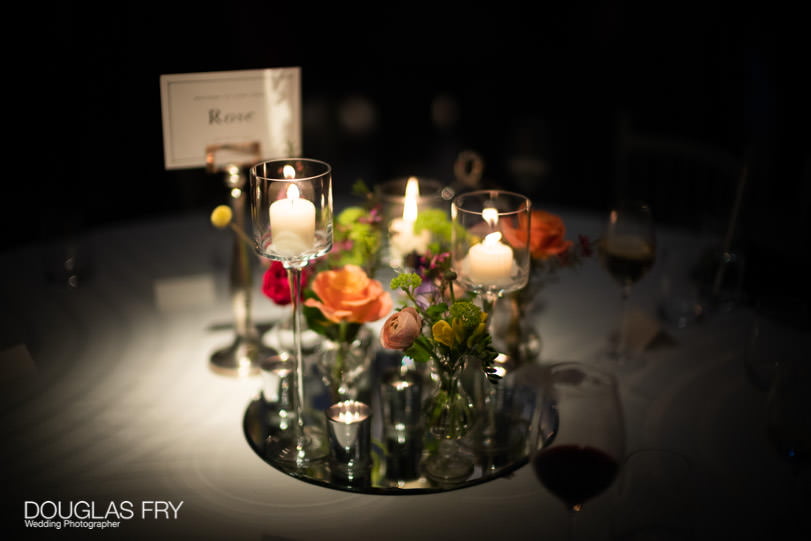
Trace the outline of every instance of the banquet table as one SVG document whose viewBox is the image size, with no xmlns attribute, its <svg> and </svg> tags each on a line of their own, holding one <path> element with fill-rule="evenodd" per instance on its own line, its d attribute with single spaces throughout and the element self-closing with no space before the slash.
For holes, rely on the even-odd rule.
<svg viewBox="0 0 811 541">
<path fill-rule="evenodd" d="M 99 537 L 189 537 L 278 540 L 441 539 L 566 539 L 568 519 L 563 505 L 538 482 L 529 465 L 487 483 L 429 494 L 373 495 L 319 486 L 284 474 L 261 459 L 247 443 L 242 424 L 246 408 L 262 388 L 260 376 L 228 378 L 209 369 L 209 356 L 234 338 L 228 284 L 232 234 L 212 227 L 206 214 L 195 212 L 88 229 L 80 238 L 79 253 L 86 265 L 76 288 L 46 277 L 49 261 L 62 255 L 60 242 L 30 244 L 0 253 L 2 314 L 0 357 L 3 517 L 1 528 L 23 538 L 89 536 L 89 531 L 25 526 L 26 503 L 94 501 L 97 513 L 131 502 L 135 515 L 98 533 Z M 632 292 L 632 307 L 661 324 L 662 339 L 645 351 L 640 367 L 619 367 L 599 358 L 620 311 L 620 289 L 592 257 L 578 268 L 561 270 L 560 279 L 541 290 L 543 308 L 532 315 L 532 322 L 544 341 L 537 365 L 569 360 L 600 364 L 618 375 L 625 417 L 628 455 L 640 449 L 667 449 L 689 461 L 689 483 L 678 512 L 688 539 L 808 539 L 808 520 L 802 515 L 811 503 L 809 474 L 798 475 L 779 457 L 766 436 L 766 392 L 751 384 L 741 359 L 753 312 L 745 305 L 708 315 L 702 322 L 681 329 L 655 318 L 663 280 L 684 278 L 684 262 L 696 256 L 700 244 L 694 235 L 674 229 L 659 228 L 657 264 Z M 576 520 L 576 539 L 616 539 L 632 508 L 615 487 L 587 504 Z M 603 217 L 575 209 L 558 208 L 570 235 L 600 236 Z M 271 325 L 287 313 L 260 292 L 261 266 L 254 265 L 253 319 L 260 325 Z M 166 514 L 153 512 L 157 502 L 171 502 Z"/>
</svg>

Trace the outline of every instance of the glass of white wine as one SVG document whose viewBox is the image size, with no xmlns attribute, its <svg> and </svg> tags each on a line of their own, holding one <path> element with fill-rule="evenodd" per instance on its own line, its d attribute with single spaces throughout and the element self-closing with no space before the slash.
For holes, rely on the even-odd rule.
<svg viewBox="0 0 811 541">
<path fill-rule="evenodd" d="M 598 244 L 601 264 L 605 269 L 621 287 L 621 297 L 622 307 L 619 331 L 608 356 L 621 364 L 630 360 L 631 354 L 628 341 L 629 329 L 628 304 L 633 286 L 645 276 L 654 264 L 656 252 L 656 244 L 653 219 L 649 206 L 645 202 L 635 201 L 622 201 L 611 209 L 603 235 Z"/>
</svg>

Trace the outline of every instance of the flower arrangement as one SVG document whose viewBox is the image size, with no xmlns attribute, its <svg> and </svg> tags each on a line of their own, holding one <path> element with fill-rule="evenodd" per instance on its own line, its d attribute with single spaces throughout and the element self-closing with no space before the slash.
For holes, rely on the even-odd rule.
<svg viewBox="0 0 811 541">
<path fill-rule="evenodd" d="M 352 264 L 347 264 L 339 268 L 323 270 L 316 274 L 305 294 L 303 310 L 309 329 L 325 337 L 330 341 L 321 344 L 321 362 L 322 378 L 332 394 L 334 401 L 348 398 L 357 399 L 360 391 L 356 380 L 362 377 L 370 358 L 372 340 L 365 341 L 361 333 L 366 323 L 377 321 L 389 314 L 394 306 L 391 296 L 378 280 L 369 277 L 362 267 Z"/>
<path fill-rule="evenodd" d="M 473 302 L 474 298 L 470 293 L 458 298 L 455 286 L 456 273 L 448 269 L 449 257 L 445 255 L 434 260 L 434 265 L 428 268 L 424 278 L 415 273 L 403 273 L 391 280 L 390 289 L 402 291 L 410 304 L 392 314 L 383 325 L 380 336 L 381 345 L 385 348 L 400 350 L 417 362 L 434 362 L 439 372 L 456 372 L 469 356 L 478 359 L 487 378 L 494 383 L 500 379 L 493 365 L 498 354 L 492 346 L 492 341 L 487 325 L 487 314 Z"/>
<path fill-rule="evenodd" d="M 448 269 L 450 256 L 437 257 L 434 266 L 422 277 L 416 273 L 403 273 L 391 280 L 390 289 L 402 291 L 406 298 L 405 306 L 387 319 L 381 330 L 380 343 L 385 348 L 399 350 L 416 362 L 433 363 L 437 377 L 437 385 L 423 409 L 426 425 L 430 433 L 441 440 L 439 454 L 432 457 L 426 466 L 431 471 L 444 469 L 442 465 L 454 461 L 466 462 L 457 457 L 452 442 L 464 436 L 474 423 L 474 406 L 461 384 L 461 377 L 470 361 L 477 360 L 482 372 L 491 383 L 497 383 L 500 377 L 494 366 L 498 354 L 493 347 L 486 314 L 474 302 L 472 294 L 457 297 L 455 286 L 456 273 Z"/>
</svg>

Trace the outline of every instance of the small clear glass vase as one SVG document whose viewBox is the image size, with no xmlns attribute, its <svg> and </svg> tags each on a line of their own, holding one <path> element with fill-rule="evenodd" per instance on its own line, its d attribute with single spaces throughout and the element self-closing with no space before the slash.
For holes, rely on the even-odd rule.
<svg viewBox="0 0 811 541">
<path fill-rule="evenodd" d="M 462 361 L 453 366 L 449 362 L 440 362 L 437 371 L 438 383 L 430 398 L 426 401 L 424 409 L 425 422 L 430 435 L 437 440 L 437 449 L 423 461 L 422 468 L 426 478 L 435 483 L 442 485 L 459 483 L 467 479 L 474 470 L 474 460 L 472 455 L 460 445 L 460 441 L 475 423 L 475 407 L 472 399 L 462 384 L 461 377 L 467 363 Z"/>
<path fill-rule="evenodd" d="M 332 403 L 348 400 L 355 400 L 370 404 L 371 398 L 371 366 L 375 353 L 375 333 L 367 326 L 362 324 L 353 338 L 344 341 L 324 340 L 321 347 L 318 358 L 318 370 L 324 384 L 328 389 Z"/>
</svg>

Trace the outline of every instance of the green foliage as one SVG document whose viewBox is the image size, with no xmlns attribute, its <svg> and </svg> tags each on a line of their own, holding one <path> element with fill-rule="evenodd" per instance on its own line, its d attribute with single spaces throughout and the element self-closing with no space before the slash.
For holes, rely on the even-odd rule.
<svg viewBox="0 0 811 541">
<path fill-rule="evenodd" d="M 453 320 L 458 320 L 463 327 L 466 333 L 472 332 L 482 321 L 482 313 L 480 308 L 471 302 L 467 301 L 456 301 L 450 308 L 450 315 Z"/>
<path fill-rule="evenodd" d="M 353 226 L 361 217 L 365 216 L 367 212 L 364 208 L 356 206 L 351 206 L 346 208 L 337 216 L 336 221 L 337 224 L 343 226 Z"/>
<path fill-rule="evenodd" d="M 390 288 L 393 290 L 401 289 L 406 292 L 411 293 L 422 284 L 422 279 L 415 273 L 400 273 L 390 281 Z"/>
<path fill-rule="evenodd" d="M 451 241 L 452 222 L 448 218 L 444 210 L 436 209 L 425 209 L 419 213 L 414 224 L 414 232 L 418 234 L 424 230 L 428 230 L 439 243 L 449 245 Z M 435 254 L 443 250 L 432 250 Z"/>
<path fill-rule="evenodd" d="M 364 269 L 371 279 L 375 276 L 379 260 L 379 253 L 383 243 L 383 233 L 379 213 L 372 202 L 366 201 L 364 206 L 355 205 L 346 208 L 337 215 L 334 221 L 333 242 L 334 250 L 318 265 L 327 268 L 338 268 L 348 264 L 356 265 Z M 365 194 L 369 193 L 362 181 L 358 181 L 357 186 L 358 193 Z"/>
</svg>

